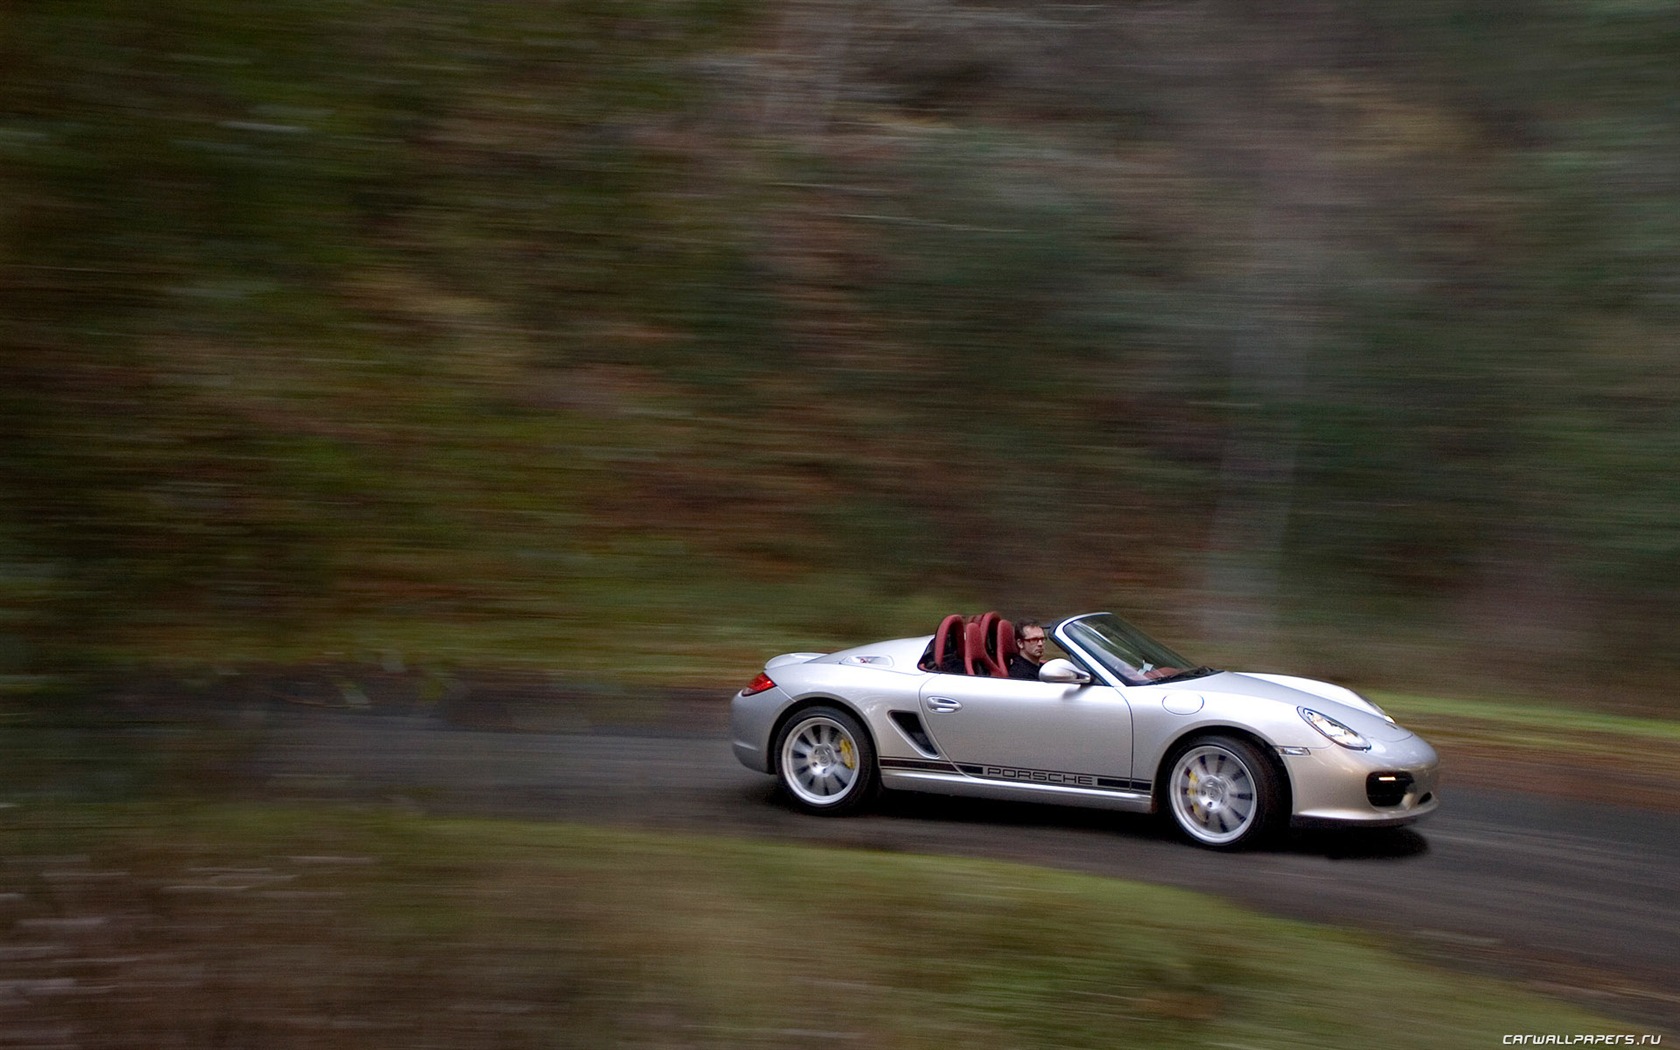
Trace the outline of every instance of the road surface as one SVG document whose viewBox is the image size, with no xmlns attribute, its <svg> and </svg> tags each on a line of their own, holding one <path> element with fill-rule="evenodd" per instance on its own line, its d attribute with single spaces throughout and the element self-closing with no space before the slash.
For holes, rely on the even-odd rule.
<svg viewBox="0 0 1680 1050">
<path fill-rule="evenodd" d="M 1452 787 L 1449 768 L 1440 812 L 1415 828 L 1380 831 L 1295 833 L 1272 849 L 1231 856 L 1184 845 L 1152 819 L 1082 810 L 891 794 L 872 812 L 851 819 L 804 816 L 780 802 L 771 779 L 737 764 L 718 724 L 672 729 L 501 732 L 461 728 L 434 717 L 283 709 L 267 716 L 256 769 L 266 792 L 288 798 L 382 800 L 435 813 L 471 813 L 799 841 L 832 846 L 1003 859 L 1210 892 L 1270 914 L 1375 931 L 1409 955 L 1447 966 L 1515 979 L 1656 1033 L 1680 1034 L 1680 900 L 1680 813 L 1555 799 L 1515 792 Z"/>
</svg>

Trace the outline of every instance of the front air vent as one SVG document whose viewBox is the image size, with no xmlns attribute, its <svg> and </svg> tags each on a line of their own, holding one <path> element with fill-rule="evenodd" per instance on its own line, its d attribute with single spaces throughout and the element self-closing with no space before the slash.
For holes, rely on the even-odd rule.
<svg viewBox="0 0 1680 1050">
<path fill-rule="evenodd" d="M 1366 786 L 1367 796 L 1372 806 L 1380 808 L 1391 808 L 1400 806 L 1413 786 L 1414 780 L 1411 774 L 1404 772 L 1379 772 L 1368 775 Z"/>
<path fill-rule="evenodd" d="M 922 723 L 918 713 L 906 711 L 892 711 L 889 716 L 894 724 L 917 750 L 929 757 L 939 757 L 938 750 Z"/>
</svg>

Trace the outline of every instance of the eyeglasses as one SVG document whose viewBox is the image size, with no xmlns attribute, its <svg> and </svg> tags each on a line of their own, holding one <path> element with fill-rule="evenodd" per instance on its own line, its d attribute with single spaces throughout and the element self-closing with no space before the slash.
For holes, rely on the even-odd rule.
<svg viewBox="0 0 1680 1050">
<path fill-rule="evenodd" d="M 1045 636 L 1024 636 L 1019 639 L 1020 644 L 1044 643 L 1046 640 Z"/>
</svg>

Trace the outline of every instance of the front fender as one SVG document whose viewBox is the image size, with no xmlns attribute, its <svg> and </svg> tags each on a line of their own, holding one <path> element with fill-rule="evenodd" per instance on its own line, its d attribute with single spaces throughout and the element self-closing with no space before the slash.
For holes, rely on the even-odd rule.
<svg viewBox="0 0 1680 1050">
<path fill-rule="evenodd" d="M 1235 731 L 1251 737 L 1268 749 L 1283 747 L 1316 749 L 1332 744 L 1306 724 L 1292 705 L 1245 696 L 1214 693 L 1203 694 L 1187 690 L 1168 690 L 1152 696 L 1134 694 L 1131 698 L 1134 718 L 1135 756 L 1139 765 L 1157 766 L 1170 748 L 1189 734 Z"/>
</svg>

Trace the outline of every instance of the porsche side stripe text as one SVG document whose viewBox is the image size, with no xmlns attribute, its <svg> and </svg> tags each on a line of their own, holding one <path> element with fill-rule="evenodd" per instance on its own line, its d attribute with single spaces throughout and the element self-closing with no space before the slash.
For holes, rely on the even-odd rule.
<svg viewBox="0 0 1680 1050">
<path fill-rule="evenodd" d="M 967 775 L 981 779 L 1011 782 L 1069 786 L 1098 790 L 1133 792 L 1147 792 L 1151 786 L 1149 781 L 1059 771 L 1016 768 L 985 764 L 959 764 L 960 771 Z"/>
<path fill-rule="evenodd" d="M 884 757 L 878 761 L 882 770 L 960 774 L 971 778 L 1009 783 L 1053 785 L 1076 787 L 1092 790 L 1133 793 L 1150 791 L 1151 782 L 1147 781 L 1050 770 L 1041 770 L 978 764 L 957 764 L 946 761 Z"/>
</svg>

